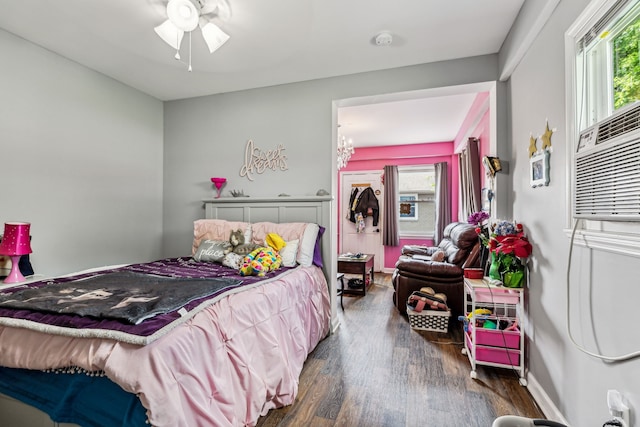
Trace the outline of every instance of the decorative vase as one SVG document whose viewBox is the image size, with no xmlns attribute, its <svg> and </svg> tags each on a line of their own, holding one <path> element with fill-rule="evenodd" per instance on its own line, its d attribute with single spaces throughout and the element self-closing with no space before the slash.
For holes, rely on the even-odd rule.
<svg viewBox="0 0 640 427">
<path fill-rule="evenodd" d="M 220 198 L 221 196 L 221 192 L 222 186 L 226 183 L 227 179 L 222 177 L 213 177 L 212 176 L 211 181 L 215 186 L 217 190 L 217 194 L 216 198 Z"/>
<path fill-rule="evenodd" d="M 524 267 L 520 267 L 522 268 L 516 271 L 504 272 L 502 280 L 505 287 L 514 288 L 521 288 L 523 284 L 524 274 Z"/>
<path fill-rule="evenodd" d="M 496 252 L 491 252 L 491 262 L 489 270 L 488 275 L 491 279 L 498 280 L 502 280 L 501 274 L 500 271 L 500 264 L 495 253 Z"/>
</svg>

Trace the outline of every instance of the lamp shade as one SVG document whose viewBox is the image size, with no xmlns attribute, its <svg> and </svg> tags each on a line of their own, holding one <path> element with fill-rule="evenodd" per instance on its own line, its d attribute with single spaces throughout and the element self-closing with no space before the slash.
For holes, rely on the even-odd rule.
<svg viewBox="0 0 640 427">
<path fill-rule="evenodd" d="M 13 256 L 30 254 L 32 251 L 30 244 L 30 223 L 20 222 L 5 222 L 4 234 L 1 242 L 0 243 L 0 255 Z"/>
<path fill-rule="evenodd" d="M 166 20 L 164 23 L 154 28 L 155 32 L 159 35 L 161 39 L 175 49 L 178 50 L 180 47 L 184 32 L 176 27 L 170 20 Z"/>
<path fill-rule="evenodd" d="M 219 27 L 214 24 L 209 22 L 202 26 L 201 29 L 203 37 L 211 53 L 212 53 L 222 46 L 225 43 L 229 40 L 230 36 L 223 32 Z"/>
</svg>

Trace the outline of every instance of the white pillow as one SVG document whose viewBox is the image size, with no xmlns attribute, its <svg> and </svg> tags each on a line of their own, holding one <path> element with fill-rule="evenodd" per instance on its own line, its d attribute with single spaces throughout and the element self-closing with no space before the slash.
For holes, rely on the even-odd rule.
<svg viewBox="0 0 640 427">
<path fill-rule="evenodd" d="M 296 257 L 298 249 L 299 243 L 299 239 L 294 239 L 296 240 L 287 241 L 285 247 L 281 249 L 279 253 L 282 259 L 282 265 L 286 267 L 294 267 L 296 264 Z"/>
<path fill-rule="evenodd" d="M 319 225 L 314 223 L 308 223 L 304 231 L 300 244 L 299 252 L 297 258 L 298 263 L 304 267 L 308 267 L 312 265 L 317 237 L 319 230 Z"/>
</svg>

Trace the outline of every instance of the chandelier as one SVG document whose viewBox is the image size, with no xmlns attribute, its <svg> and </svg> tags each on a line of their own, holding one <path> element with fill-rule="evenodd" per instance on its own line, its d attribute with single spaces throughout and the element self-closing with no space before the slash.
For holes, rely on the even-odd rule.
<svg viewBox="0 0 640 427">
<path fill-rule="evenodd" d="M 337 153 L 337 166 L 338 170 L 346 166 L 352 155 L 355 151 L 353 146 L 353 142 L 351 138 L 347 139 L 345 136 L 341 136 L 338 132 Z M 340 125 L 337 126 L 340 127 Z"/>
<path fill-rule="evenodd" d="M 202 36 L 208 47 L 211 54 L 222 46 L 230 37 L 209 19 L 216 17 L 226 21 L 231 15 L 230 8 L 226 0 L 169 0 L 166 9 L 168 19 L 154 29 L 160 38 L 176 50 L 175 59 L 180 61 L 180 47 L 185 32 L 189 33 L 189 54 L 188 71 L 192 72 L 191 59 L 191 40 L 192 32 L 200 26 Z"/>
</svg>

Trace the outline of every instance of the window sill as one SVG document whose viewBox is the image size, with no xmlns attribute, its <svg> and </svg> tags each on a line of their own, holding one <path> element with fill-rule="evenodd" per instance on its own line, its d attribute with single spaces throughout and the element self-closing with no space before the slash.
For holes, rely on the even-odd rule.
<svg viewBox="0 0 640 427">
<path fill-rule="evenodd" d="M 434 239 L 434 235 L 429 235 L 421 234 L 423 235 L 411 234 L 400 234 L 399 237 L 401 239 L 410 239 L 423 240 L 427 239 L 428 240 L 432 240 Z"/>
</svg>

